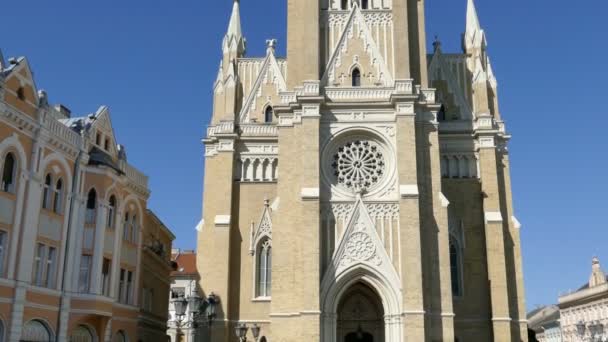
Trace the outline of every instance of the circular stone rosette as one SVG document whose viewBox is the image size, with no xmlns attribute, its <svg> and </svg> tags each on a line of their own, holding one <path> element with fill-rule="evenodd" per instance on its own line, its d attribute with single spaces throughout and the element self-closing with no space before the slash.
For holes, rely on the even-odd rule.
<svg viewBox="0 0 608 342">
<path fill-rule="evenodd" d="M 359 191 L 363 191 L 364 195 L 372 195 L 386 187 L 392 175 L 393 163 L 391 150 L 383 141 L 371 134 L 351 134 L 345 133 L 330 142 L 324 150 L 323 176 L 325 180 L 335 192 L 342 196 L 350 197 Z"/>
<path fill-rule="evenodd" d="M 353 260 L 360 261 L 365 261 L 370 259 L 374 256 L 375 252 L 375 247 L 373 242 L 369 235 L 363 232 L 352 233 L 346 245 L 346 252 L 349 257 Z"/>
</svg>

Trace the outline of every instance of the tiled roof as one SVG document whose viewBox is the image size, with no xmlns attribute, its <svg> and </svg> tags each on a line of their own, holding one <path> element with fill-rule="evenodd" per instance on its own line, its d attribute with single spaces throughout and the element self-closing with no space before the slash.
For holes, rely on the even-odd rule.
<svg viewBox="0 0 608 342">
<path fill-rule="evenodd" d="M 171 277 L 180 276 L 194 276 L 198 274 L 196 264 L 196 254 L 192 251 L 182 251 L 178 253 L 172 254 L 172 259 L 177 265 L 176 270 L 171 273 Z"/>
</svg>

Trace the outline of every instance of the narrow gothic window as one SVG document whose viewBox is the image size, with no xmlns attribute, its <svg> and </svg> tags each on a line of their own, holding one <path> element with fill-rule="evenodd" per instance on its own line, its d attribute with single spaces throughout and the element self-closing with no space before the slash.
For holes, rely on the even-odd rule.
<svg viewBox="0 0 608 342">
<path fill-rule="evenodd" d="M 461 282 L 462 276 L 461 271 L 462 273 L 460 259 L 461 261 L 460 249 L 457 242 L 454 238 L 450 238 L 450 258 L 451 278 L 451 282 L 452 292 L 453 296 L 462 296 L 462 286 Z"/>
<path fill-rule="evenodd" d="M 272 106 L 268 106 L 265 111 L 265 123 L 272 123 L 273 119 L 273 110 Z"/>
<path fill-rule="evenodd" d="M 368 0 L 362 0 L 361 3 L 361 8 L 364 9 L 368 9 Z"/>
<path fill-rule="evenodd" d="M 360 87 L 361 85 L 361 74 L 359 69 L 357 68 L 355 68 L 352 72 L 352 86 L 355 87 Z"/>
<path fill-rule="evenodd" d="M 25 101 L 25 96 L 24 89 L 25 88 L 21 87 L 19 88 L 18 88 L 17 92 L 17 96 L 21 101 Z"/>
<path fill-rule="evenodd" d="M 59 179 L 56 184 L 54 191 L 53 210 L 56 214 L 61 214 L 63 202 L 63 183 L 62 179 Z"/>
<path fill-rule="evenodd" d="M 5 158 L 4 163 L 2 177 L 1 190 L 5 192 L 14 192 L 15 174 L 15 159 L 12 153 L 8 153 Z"/>
<path fill-rule="evenodd" d="M 271 240 L 265 238 L 259 245 L 257 252 L 257 273 L 256 271 L 257 282 L 256 297 L 271 297 L 271 267 L 272 265 Z"/>
<path fill-rule="evenodd" d="M 114 228 L 114 224 L 116 212 L 116 196 L 112 195 L 109 200 L 109 206 L 107 222 L 107 227 L 112 229 Z"/>
<path fill-rule="evenodd" d="M 437 119 L 440 123 L 441 122 L 446 120 L 446 110 L 444 105 L 442 105 L 437 115 Z"/>
<path fill-rule="evenodd" d="M 96 193 L 95 189 L 91 189 L 88 194 L 87 198 L 86 209 L 85 222 L 89 224 L 95 223 L 96 201 Z"/>
<path fill-rule="evenodd" d="M 348 9 L 348 0 L 341 0 L 341 9 L 344 10 Z"/>
<path fill-rule="evenodd" d="M 43 200 L 42 207 L 45 209 L 51 209 L 51 196 L 52 178 L 50 174 L 47 174 L 45 180 L 44 188 L 43 193 Z"/>
</svg>

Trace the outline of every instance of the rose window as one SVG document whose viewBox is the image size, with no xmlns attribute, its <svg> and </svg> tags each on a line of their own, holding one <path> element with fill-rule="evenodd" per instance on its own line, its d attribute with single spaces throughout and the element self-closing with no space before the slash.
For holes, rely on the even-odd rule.
<svg viewBox="0 0 608 342">
<path fill-rule="evenodd" d="M 369 236 L 365 233 L 361 232 L 358 232 L 351 235 L 346 245 L 346 252 L 352 259 L 357 260 L 368 260 L 373 256 L 375 252 L 375 248 L 374 244 Z"/>
<path fill-rule="evenodd" d="M 379 146 L 372 141 L 362 140 L 356 140 L 339 147 L 333 157 L 333 164 L 332 162 L 333 173 L 338 183 L 349 189 L 367 189 L 377 184 L 383 178 L 385 171 L 385 163 L 384 156 Z"/>
</svg>

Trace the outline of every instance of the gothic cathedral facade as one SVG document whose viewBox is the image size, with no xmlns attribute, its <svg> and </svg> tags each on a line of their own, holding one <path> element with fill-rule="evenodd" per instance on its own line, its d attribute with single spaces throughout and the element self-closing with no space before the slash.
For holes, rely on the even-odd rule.
<svg viewBox="0 0 608 342">
<path fill-rule="evenodd" d="M 268 40 L 265 57 L 247 57 L 241 27 L 239 1 L 235 0 L 228 30 L 223 41 L 223 54 L 214 88 L 213 115 L 204 140 L 206 165 L 204 182 L 203 217 L 198 229 L 198 261 L 201 295 L 216 294 L 221 302 L 206 333 L 211 342 L 237 341 L 235 325 L 260 326 L 259 341 L 383 342 L 422 341 L 512 342 L 527 341 L 519 224 L 513 213 L 507 132 L 498 107 L 497 84 L 486 50 L 486 40 L 472 0 L 468 1 L 462 53 L 444 53 L 438 40 L 427 54 L 424 0 L 287 0 L 287 57 L 276 56 L 274 40 Z"/>
</svg>

